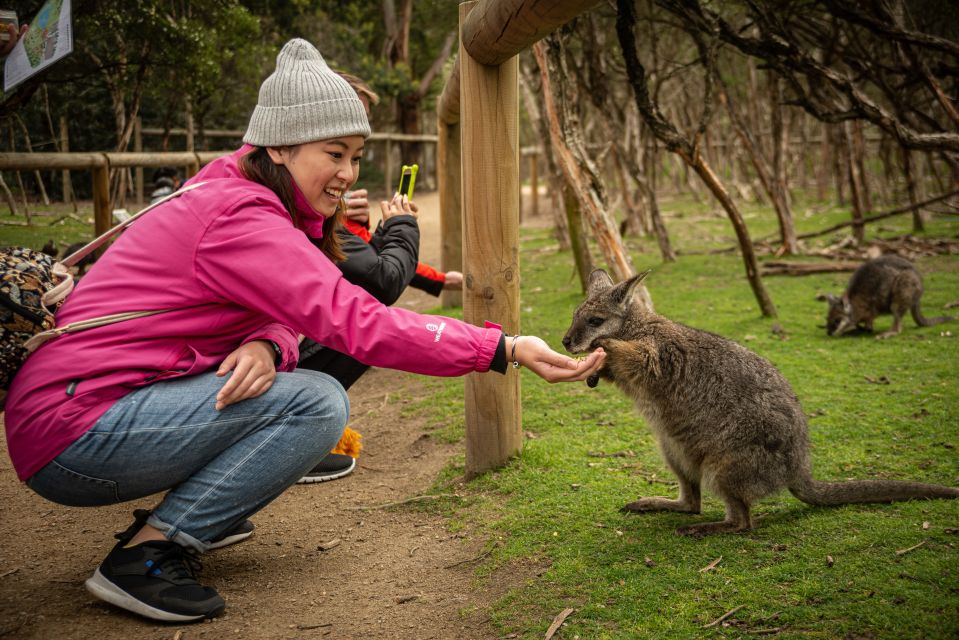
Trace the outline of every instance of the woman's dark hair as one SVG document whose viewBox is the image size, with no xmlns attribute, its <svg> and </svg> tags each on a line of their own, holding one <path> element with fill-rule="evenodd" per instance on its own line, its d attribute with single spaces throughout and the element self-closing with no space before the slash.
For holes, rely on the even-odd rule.
<svg viewBox="0 0 959 640">
<path fill-rule="evenodd" d="M 238 164 L 245 178 L 265 186 L 276 194 L 287 211 L 296 227 L 301 228 L 299 215 L 297 209 L 292 177 L 287 168 L 272 161 L 265 147 L 255 147 L 253 151 L 243 156 Z M 341 226 L 344 208 L 341 200 L 341 206 L 337 208 L 335 214 L 325 219 L 322 227 L 323 236 L 320 242 L 320 249 L 331 261 L 340 262 L 344 260 L 345 256 L 341 249 L 337 229 Z M 280 147 L 295 153 L 297 147 Z"/>
</svg>

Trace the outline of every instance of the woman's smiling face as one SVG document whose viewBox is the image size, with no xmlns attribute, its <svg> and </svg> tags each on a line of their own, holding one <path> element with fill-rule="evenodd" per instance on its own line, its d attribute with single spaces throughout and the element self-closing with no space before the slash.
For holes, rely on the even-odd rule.
<svg viewBox="0 0 959 640">
<path fill-rule="evenodd" d="M 325 217 L 332 216 L 344 192 L 351 188 L 359 176 L 359 166 L 365 143 L 364 136 L 356 135 L 301 144 L 292 147 L 268 148 L 268 153 L 274 164 L 286 166 L 300 190 L 310 204 Z"/>
</svg>

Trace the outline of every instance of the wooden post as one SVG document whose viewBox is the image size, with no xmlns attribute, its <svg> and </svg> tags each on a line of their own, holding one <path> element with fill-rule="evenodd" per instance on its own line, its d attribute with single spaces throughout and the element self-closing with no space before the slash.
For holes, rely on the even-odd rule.
<svg viewBox="0 0 959 640">
<path fill-rule="evenodd" d="M 110 171 L 109 163 L 105 162 L 101 165 L 92 167 L 94 212 L 94 237 L 98 237 L 112 227 L 112 215 L 110 197 L 109 170 Z"/>
<path fill-rule="evenodd" d="M 61 173 L 63 202 L 68 203 L 73 199 L 72 188 L 72 183 L 69 169 L 64 169 Z M 59 151 L 64 153 L 69 152 L 69 144 L 67 120 L 65 116 L 61 115 L 59 119 L 60 137 L 60 147 Z"/>
<path fill-rule="evenodd" d="M 385 169 L 384 173 L 385 179 L 385 196 L 386 200 L 390 200 L 395 190 L 395 186 L 393 185 L 392 146 L 392 141 L 389 137 L 386 139 L 385 160 Z"/>
<path fill-rule="evenodd" d="M 444 270 L 463 271 L 462 208 L 462 189 L 460 131 L 460 123 L 448 124 L 439 119 L 437 128 L 438 134 L 436 160 L 440 207 L 441 251 L 441 265 Z M 461 291 L 444 290 L 441 295 L 441 300 L 444 307 L 463 306 L 463 296 Z"/>
<path fill-rule="evenodd" d="M 195 151 L 195 138 L 192 102 L 188 96 L 185 103 L 186 117 L 186 151 L 192 152 Z"/>
<path fill-rule="evenodd" d="M 142 206 L 144 202 L 144 172 L 143 167 L 136 167 L 134 172 L 135 190 L 136 201 L 138 206 Z M 142 118 L 138 115 L 134 124 L 134 152 L 138 153 L 142 153 L 143 149 L 142 128 Z"/>
<path fill-rule="evenodd" d="M 464 320 L 480 326 L 486 319 L 500 323 L 508 334 L 519 333 L 519 280 L 518 215 L 519 211 L 518 58 L 514 56 L 494 67 L 477 63 L 467 52 L 460 37 L 461 146 L 469 152 L 462 155 L 463 196 Z M 501 465 L 520 450 L 522 442 L 519 372 L 509 371 L 504 375 L 472 374 L 466 377 L 465 389 L 466 431 L 466 477 L 471 478 L 484 471 Z M 460 31 L 468 14 L 479 2 L 468 2 L 460 5 Z"/>
</svg>

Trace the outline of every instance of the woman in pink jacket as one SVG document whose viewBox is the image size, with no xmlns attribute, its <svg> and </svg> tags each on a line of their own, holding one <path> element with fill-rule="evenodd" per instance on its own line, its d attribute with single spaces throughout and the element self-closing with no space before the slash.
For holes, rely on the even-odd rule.
<svg viewBox="0 0 959 640">
<path fill-rule="evenodd" d="M 348 83 L 331 71 L 315 48 L 304 40 L 292 40 L 279 52 L 276 70 L 263 84 L 244 140 L 249 146 L 204 171 L 206 182 L 158 207 L 124 233 L 86 275 L 57 314 L 58 325 L 120 312 L 156 310 L 164 313 L 62 336 L 40 347 L 17 374 L 6 401 L 6 431 L 10 454 L 19 477 L 41 496 L 65 505 L 96 506 L 167 492 L 153 512 L 141 512 L 86 584 L 95 596 L 149 618 L 173 621 L 197 620 L 219 614 L 226 605 L 214 589 L 198 584 L 190 556 L 249 535 L 247 519 L 293 484 L 337 443 L 349 415 L 348 398 L 339 383 L 323 373 L 296 369 L 298 333 L 375 366 L 445 377 L 492 370 L 504 373 L 511 358 L 549 381 L 583 380 L 600 367 L 604 356 L 600 350 L 580 362 L 554 352 L 538 337 L 507 338 L 496 325 L 478 328 L 456 320 L 387 307 L 344 279 L 332 260 L 339 259 L 335 214 L 342 195 L 356 181 L 365 138 L 371 133 L 362 103 Z M 408 212 L 410 203 L 395 201 L 389 205 Z M 323 238 L 322 254 L 307 237 Z"/>
</svg>

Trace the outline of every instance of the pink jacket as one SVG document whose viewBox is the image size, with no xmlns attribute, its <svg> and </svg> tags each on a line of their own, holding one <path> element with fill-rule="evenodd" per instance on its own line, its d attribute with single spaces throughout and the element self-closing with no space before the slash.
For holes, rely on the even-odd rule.
<svg viewBox="0 0 959 640">
<path fill-rule="evenodd" d="M 275 193 L 238 175 L 236 162 L 246 147 L 207 166 L 196 179 L 209 182 L 152 210 L 123 233 L 83 278 L 56 315 L 58 325 L 119 312 L 175 308 L 179 310 L 62 336 L 38 348 L 17 374 L 7 396 L 5 421 L 8 450 L 20 480 L 29 478 L 93 426 L 117 399 L 137 388 L 157 381 L 215 370 L 228 354 L 249 340 L 268 339 L 280 345 L 283 353 L 282 372 L 296 368 L 299 333 L 371 365 L 445 377 L 488 370 L 502 334 L 498 328 L 479 328 L 457 320 L 382 305 L 362 289 L 347 282 L 336 267 L 292 223 Z M 314 232 L 323 224 L 320 216 L 298 192 L 299 212 L 308 219 L 307 232 Z"/>
</svg>

